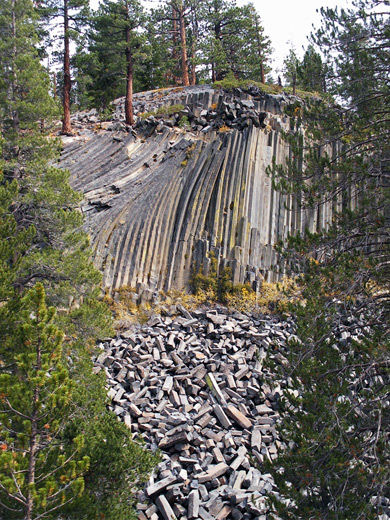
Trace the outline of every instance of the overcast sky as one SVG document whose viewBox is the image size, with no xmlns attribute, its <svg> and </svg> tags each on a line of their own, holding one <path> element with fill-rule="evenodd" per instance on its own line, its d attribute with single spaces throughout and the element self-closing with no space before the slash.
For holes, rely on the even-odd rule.
<svg viewBox="0 0 390 520">
<path fill-rule="evenodd" d="M 307 37 L 312 32 L 313 26 L 318 27 L 321 25 L 321 15 L 315 11 L 323 7 L 351 7 L 351 0 L 272 0 L 252 0 L 262 20 L 266 35 L 270 38 L 274 52 L 274 56 L 273 69 L 281 68 L 284 58 L 288 53 L 290 47 L 289 40 L 293 43 L 299 56 L 303 56 L 302 46 L 307 47 L 308 43 Z M 248 2 L 242 0 L 238 0 L 238 5 L 242 5 Z"/>
<path fill-rule="evenodd" d="M 270 38 L 274 52 L 274 61 L 272 67 L 274 69 L 282 67 L 283 59 L 287 54 L 290 47 L 289 40 L 293 43 L 298 54 L 302 55 L 302 46 L 307 47 L 307 37 L 312 30 L 312 25 L 319 26 L 321 17 L 316 10 L 323 6 L 328 7 L 346 7 L 351 6 L 351 0 L 251 0 L 255 6 L 261 17 L 266 35 Z M 143 3 L 149 6 L 158 4 L 158 1 L 144 1 Z M 240 6 L 248 2 L 248 0 L 236 0 Z M 98 5 L 98 0 L 91 0 L 91 5 L 94 7 Z"/>
</svg>

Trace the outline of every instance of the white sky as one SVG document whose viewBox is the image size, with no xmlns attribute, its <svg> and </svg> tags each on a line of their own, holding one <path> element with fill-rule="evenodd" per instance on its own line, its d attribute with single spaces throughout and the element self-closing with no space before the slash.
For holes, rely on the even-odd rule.
<svg viewBox="0 0 390 520">
<path fill-rule="evenodd" d="M 299 56 L 303 56 L 302 46 L 307 47 L 308 44 L 307 37 L 312 30 L 312 26 L 320 27 L 321 15 L 315 11 L 321 7 L 335 7 L 336 5 L 341 8 L 351 6 L 351 0 L 251 0 L 255 6 L 262 20 L 266 35 L 270 38 L 274 50 L 272 67 L 275 77 L 276 69 L 282 69 L 283 59 L 288 53 L 290 46 L 289 40 L 294 44 L 296 51 Z M 158 0 L 141 0 L 144 5 L 149 6 L 158 5 Z M 99 0 L 91 0 L 91 7 L 97 7 Z M 238 5 L 248 4 L 248 0 L 237 0 Z"/>
<path fill-rule="evenodd" d="M 328 7 L 332 8 L 337 6 L 340 8 L 351 7 L 351 0 L 259 0 L 251 0 L 260 15 L 265 32 L 270 39 L 274 52 L 273 56 L 274 60 L 272 68 L 274 69 L 282 67 L 284 57 L 288 54 L 289 49 L 291 45 L 289 41 L 293 43 L 296 51 L 299 56 L 303 55 L 302 47 L 307 47 L 308 43 L 307 37 L 312 32 L 313 26 L 317 28 L 321 25 L 321 15 L 315 11 L 323 7 Z M 238 5 L 242 5 L 248 2 L 242 0 L 238 0 Z"/>
</svg>

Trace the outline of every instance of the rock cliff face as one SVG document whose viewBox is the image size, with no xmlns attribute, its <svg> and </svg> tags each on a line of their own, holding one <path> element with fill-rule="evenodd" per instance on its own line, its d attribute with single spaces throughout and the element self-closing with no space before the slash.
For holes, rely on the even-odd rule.
<svg viewBox="0 0 390 520">
<path fill-rule="evenodd" d="M 292 101 L 284 96 L 273 96 L 254 90 L 249 94 L 238 91 L 230 94 L 203 86 L 137 95 L 135 105 L 138 112 L 154 109 L 162 105 L 182 104 L 186 109 L 168 119 L 152 117 L 140 119 L 136 131 L 128 132 L 122 122 L 122 101 L 117 99 L 114 121 L 88 130 L 86 122 L 98 122 L 94 114 L 78 115 L 75 124 L 80 127 L 80 137 L 65 139 L 61 166 L 70 169 L 72 186 L 85 194 L 84 213 L 93 244 L 95 265 L 103 272 L 105 287 L 111 290 L 124 286 L 134 287 L 141 293 L 151 296 L 154 291 L 185 288 L 194 270 L 209 271 L 212 256 L 216 257 L 219 268 L 231 266 L 234 283 L 250 282 L 255 286 L 264 277 L 272 281 L 284 273 L 273 248 L 274 244 L 290 232 L 307 228 L 314 230 L 324 226 L 329 217 L 327 210 L 303 212 L 294 198 L 282 196 L 274 190 L 266 169 L 274 156 L 278 164 L 284 164 L 290 152 L 280 135 L 280 130 L 290 130 L 290 121 L 283 113 L 284 104 Z M 190 123 L 185 129 L 176 125 L 180 119 Z"/>
</svg>

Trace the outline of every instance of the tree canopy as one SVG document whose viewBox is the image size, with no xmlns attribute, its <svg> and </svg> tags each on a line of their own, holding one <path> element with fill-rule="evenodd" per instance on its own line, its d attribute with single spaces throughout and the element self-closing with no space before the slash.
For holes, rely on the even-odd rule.
<svg viewBox="0 0 390 520">
<path fill-rule="evenodd" d="M 0 65 L 2 72 L 0 83 L 0 418 L 0 517 L 30 520 L 68 514 L 71 519 L 77 509 L 77 518 L 88 518 L 92 508 L 111 519 L 129 518 L 134 488 L 143 483 L 156 460 L 132 440 L 130 431 L 107 410 L 104 381 L 92 373 L 91 353 L 97 337 L 111 334 L 112 315 L 100 296 L 101 275 L 92 266 L 88 237 L 82 229 L 83 219 L 78 207 L 81 197 L 68 184 L 69 172 L 54 167 L 61 145 L 52 134 L 59 108 L 51 95 L 49 76 L 40 61 L 38 33 L 41 29 L 37 12 L 30 0 L 4 0 L 0 5 Z M 110 446 L 115 452 L 109 472 L 104 463 L 104 450 L 98 451 L 95 440 L 107 436 L 111 436 Z M 118 493 L 115 488 L 117 481 L 124 488 Z"/>
<path fill-rule="evenodd" d="M 328 90 L 339 103 L 314 101 L 291 109 L 296 134 L 285 135 L 294 153 L 286 169 L 274 167 L 273 172 L 278 187 L 299 195 L 302 208 L 332 204 L 332 219 L 325 230 L 291 237 L 284 252 L 291 267 L 300 269 L 303 303 L 292 309 L 296 317 L 299 341 L 291 344 L 291 390 L 282 402 L 283 419 L 280 426 L 280 432 L 288 446 L 271 468 L 284 498 L 275 504 L 280 517 L 293 519 L 320 518 L 329 519 L 378 518 L 388 503 L 390 494 L 389 453 L 389 280 L 389 177 L 388 31 L 389 15 L 388 2 L 364 0 L 349 9 L 322 9 L 323 24 L 313 37 L 325 57 L 329 72 Z"/>
</svg>

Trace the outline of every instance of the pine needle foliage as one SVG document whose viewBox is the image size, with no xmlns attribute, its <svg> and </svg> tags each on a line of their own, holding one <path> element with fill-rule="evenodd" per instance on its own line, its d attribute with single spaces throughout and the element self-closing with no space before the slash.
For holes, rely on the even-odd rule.
<svg viewBox="0 0 390 520">
<path fill-rule="evenodd" d="M 326 228 L 313 233 L 306 231 L 279 246 L 294 272 L 300 272 L 304 301 L 290 309 L 296 315 L 298 340 L 290 343 L 290 369 L 282 374 L 292 384 L 281 402 L 280 434 L 288 446 L 269 468 L 281 490 L 281 498 L 272 500 L 277 516 L 287 519 L 320 518 L 326 520 L 375 519 L 388 512 L 390 502 L 389 445 L 390 416 L 389 411 L 390 370 L 389 319 L 389 131 L 388 108 L 389 92 L 386 78 L 389 70 L 388 26 L 389 18 L 388 2 L 362 0 L 349 9 L 323 9 L 324 24 L 313 37 L 327 58 L 327 67 L 333 72 L 329 92 L 342 103 L 315 101 L 289 107 L 293 132 L 284 135 L 291 148 L 291 155 L 286 169 L 274 164 L 271 173 L 276 187 L 295 198 L 298 207 L 303 211 L 317 208 L 321 214 L 325 205 L 330 211 Z"/>
</svg>

